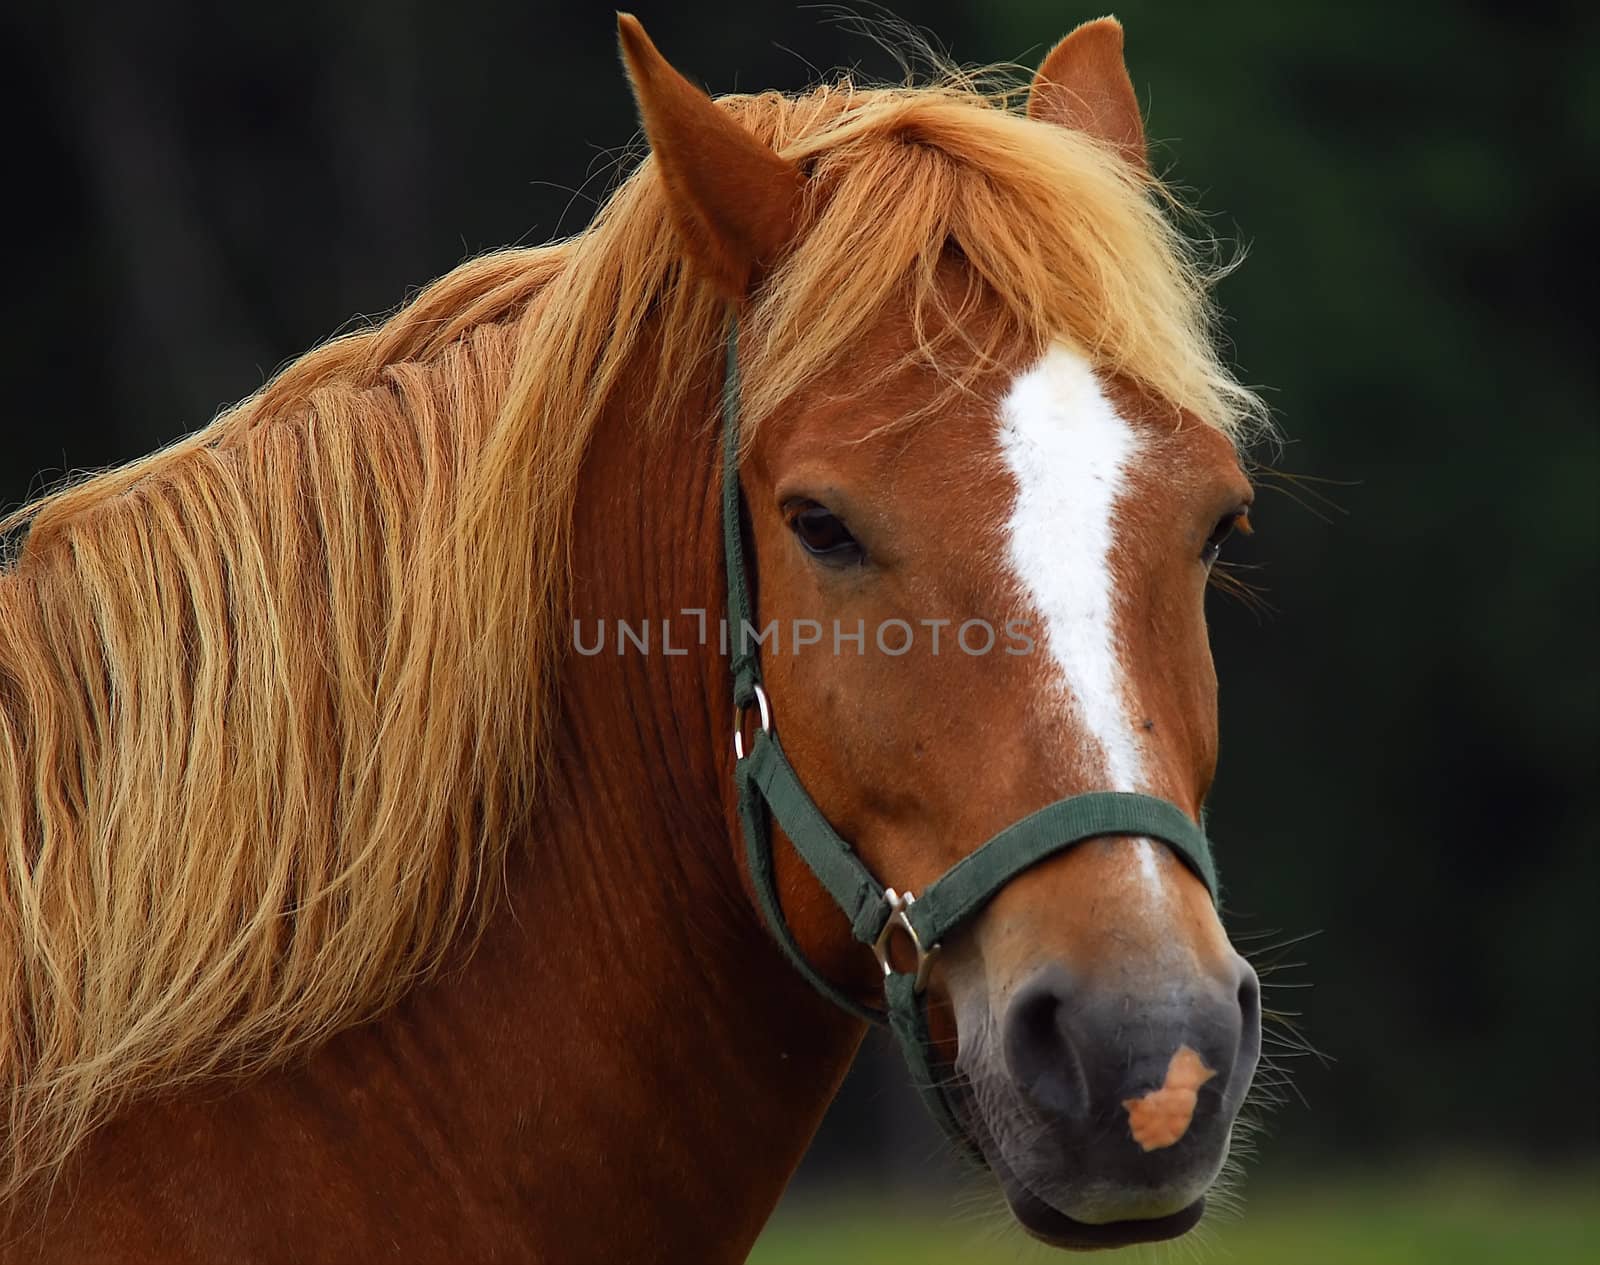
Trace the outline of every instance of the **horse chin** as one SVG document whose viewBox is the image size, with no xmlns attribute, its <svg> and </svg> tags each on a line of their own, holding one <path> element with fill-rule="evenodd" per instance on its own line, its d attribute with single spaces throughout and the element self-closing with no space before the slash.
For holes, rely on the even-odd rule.
<svg viewBox="0 0 1600 1265">
<path fill-rule="evenodd" d="M 970 1093 L 957 1096 L 958 1115 L 972 1138 L 978 1142 L 997 1179 L 1009 1209 L 1017 1224 L 1034 1239 L 1056 1248 L 1071 1250 L 1111 1249 L 1178 1238 L 1195 1227 L 1203 1217 L 1207 1206 L 1204 1194 L 1178 1210 L 1147 1217 L 1094 1221 L 1080 1220 L 1061 1210 L 1030 1187 L 1007 1161 L 987 1128 L 979 1124 Z"/>
<path fill-rule="evenodd" d="M 1204 1195 L 1176 1213 L 1148 1219 L 1118 1220 L 1095 1224 L 1077 1220 L 1060 1211 L 1015 1179 L 1002 1178 L 1001 1185 L 1013 1217 L 1029 1235 L 1053 1247 L 1078 1250 L 1108 1249 L 1175 1238 L 1186 1233 L 1199 1223 L 1205 1211 Z"/>
</svg>

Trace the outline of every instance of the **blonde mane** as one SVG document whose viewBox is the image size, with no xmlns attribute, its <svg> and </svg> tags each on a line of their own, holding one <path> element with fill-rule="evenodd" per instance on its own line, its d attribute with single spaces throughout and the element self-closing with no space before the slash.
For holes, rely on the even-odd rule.
<svg viewBox="0 0 1600 1265">
<path fill-rule="evenodd" d="M 500 253 L 459 267 L 386 322 L 309 352 L 258 394 L 166 451 L 44 497 L 0 522 L 28 539 L 0 583 L 0 1068 L 7 1106 L 0 1198 L 60 1162 L 92 1127 L 132 1097 L 198 1077 L 275 1067 L 391 1004 L 484 923 L 508 838 L 536 832 L 539 756 L 550 740 L 577 480 L 597 418 L 653 328 L 658 349 L 640 415 L 663 420 L 707 405 L 725 306 L 680 258 L 654 162 L 644 161 L 579 237 L 543 249 Z M 723 101 L 757 135 L 806 166 L 815 195 L 804 235 L 748 306 L 744 340 L 747 428 L 826 375 L 890 303 L 908 304 L 925 329 L 960 330 L 966 304 L 995 303 L 1003 315 L 980 346 L 920 348 L 930 367 L 1065 337 L 1205 422 L 1237 436 L 1259 408 L 1216 357 L 1206 296 L 1211 276 L 1163 211 L 1161 191 L 1089 139 L 1024 119 L 967 78 L 930 88 L 863 89 L 843 81 L 795 98 L 772 94 Z M 970 288 L 953 314 L 934 274 L 954 252 L 966 262 Z"/>
</svg>

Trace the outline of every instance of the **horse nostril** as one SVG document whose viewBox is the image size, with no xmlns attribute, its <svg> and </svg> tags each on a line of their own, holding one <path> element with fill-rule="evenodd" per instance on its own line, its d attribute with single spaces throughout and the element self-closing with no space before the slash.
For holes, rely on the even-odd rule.
<svg viewBox="0 0 1600 1265">
<path fill-rule="evenodd" d="M 1237 999 L 1241 1020 L 1239 1048 L 1235 1061 L 1228 1097 L 1235 1109 L 1249 1087 L 1261 1052 L 1262 1028 L 1260 985 L 1257 973 L 1244 959 L 1239 958 L 1240 981 L 1237 991 Z"/>
<path fill-rule="evenodd" d="M 1260 985 L 1255 971 L 1246 964 L 1237 995 L 1244 1029 L 1248 1031 L 1254 1028 L 1258 1029 L 1260 1024 Z"/>
<path fill-rule="evenodd" d="M 1074 989 L 1070 975 L 1058 966 L 1045 967 L 1017 992 L 1008 1006 L 1002 1028 L 1006 1065 L 1016 1085 L 1036 1106 L 1054 1115 L 1080 1117 L 1089 1107 L 1083 1069 L 1070 1035 L 1070 1018 Z"/>
</svg>

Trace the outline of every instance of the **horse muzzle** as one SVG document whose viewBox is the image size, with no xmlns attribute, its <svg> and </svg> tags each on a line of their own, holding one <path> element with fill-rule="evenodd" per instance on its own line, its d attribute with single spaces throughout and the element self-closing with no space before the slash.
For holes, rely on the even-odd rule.
<svg viewBox="0 0 1600 1265">
<path fill-rule="evenodd" d="M 963 1113 L 993 1167 L 1017 1221 L 1034 1236 L 1058 1246 L 1094 1248 L 1176 1237 L 1193 1227 L 1204 1212 L 1204 1196 L 1226 1158 L 1233 1125 L 1255 1072 L 1261 1045 L 1259 983 L 1245 960 L 1231 954 L 1219 977 L 1113 986 L 1084 981 L 1058 963 L 1040 967 L 1011 993 L 998 1019 L 997 1042 L 980 1043 L 972 1057 L 959 1060 L 972 1088 Z"/>
</svg>

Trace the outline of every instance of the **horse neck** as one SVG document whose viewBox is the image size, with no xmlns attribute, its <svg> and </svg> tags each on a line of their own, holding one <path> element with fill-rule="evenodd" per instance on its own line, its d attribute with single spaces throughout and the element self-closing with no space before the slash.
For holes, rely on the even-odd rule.
<svg viewBox="0 0 1600 1265">
<path fill-rule="evenodd" d="M 715 632 L 723 594 L 715 437 L 705 430 L 709 392 L 665 430 L 635 424 L 625 389 L 594 435 L 578 495 L 573 534 L 573 629 L 590 648 L 603 624 L 606 640 L 599 653 L 566 653 L 558 721 L 536 834 L 512 861 L 507 908 L 474 962 L 496 978 L 505 1008 L 525 1022 L 523 1094 L 536 1099 L 530 1140 L 544 1169 L 531 1177 L 540 1192 L 540 1227 L 589 1208 L 584 1241 L 596 1259 L 627 1259 L 643 1241 L 662 1246 L 662 1259 L 743 1259 L 789 1178 L 852 1057 L 861 1028 L 822 1001 L 787 965 L 755 913 L 742 876 L 731 784 L 731 695 Z M 648 631 L 648 652 L 617 644 L 618 620 Z M 616 1251 L 601 1251 L 595 1234 L 619 1234 Z M 698 645 L 699 611 L 704 612 L 707 646 Z M 617 1210 L 597 1222 L 594 1208 Z"/>
</svg>

